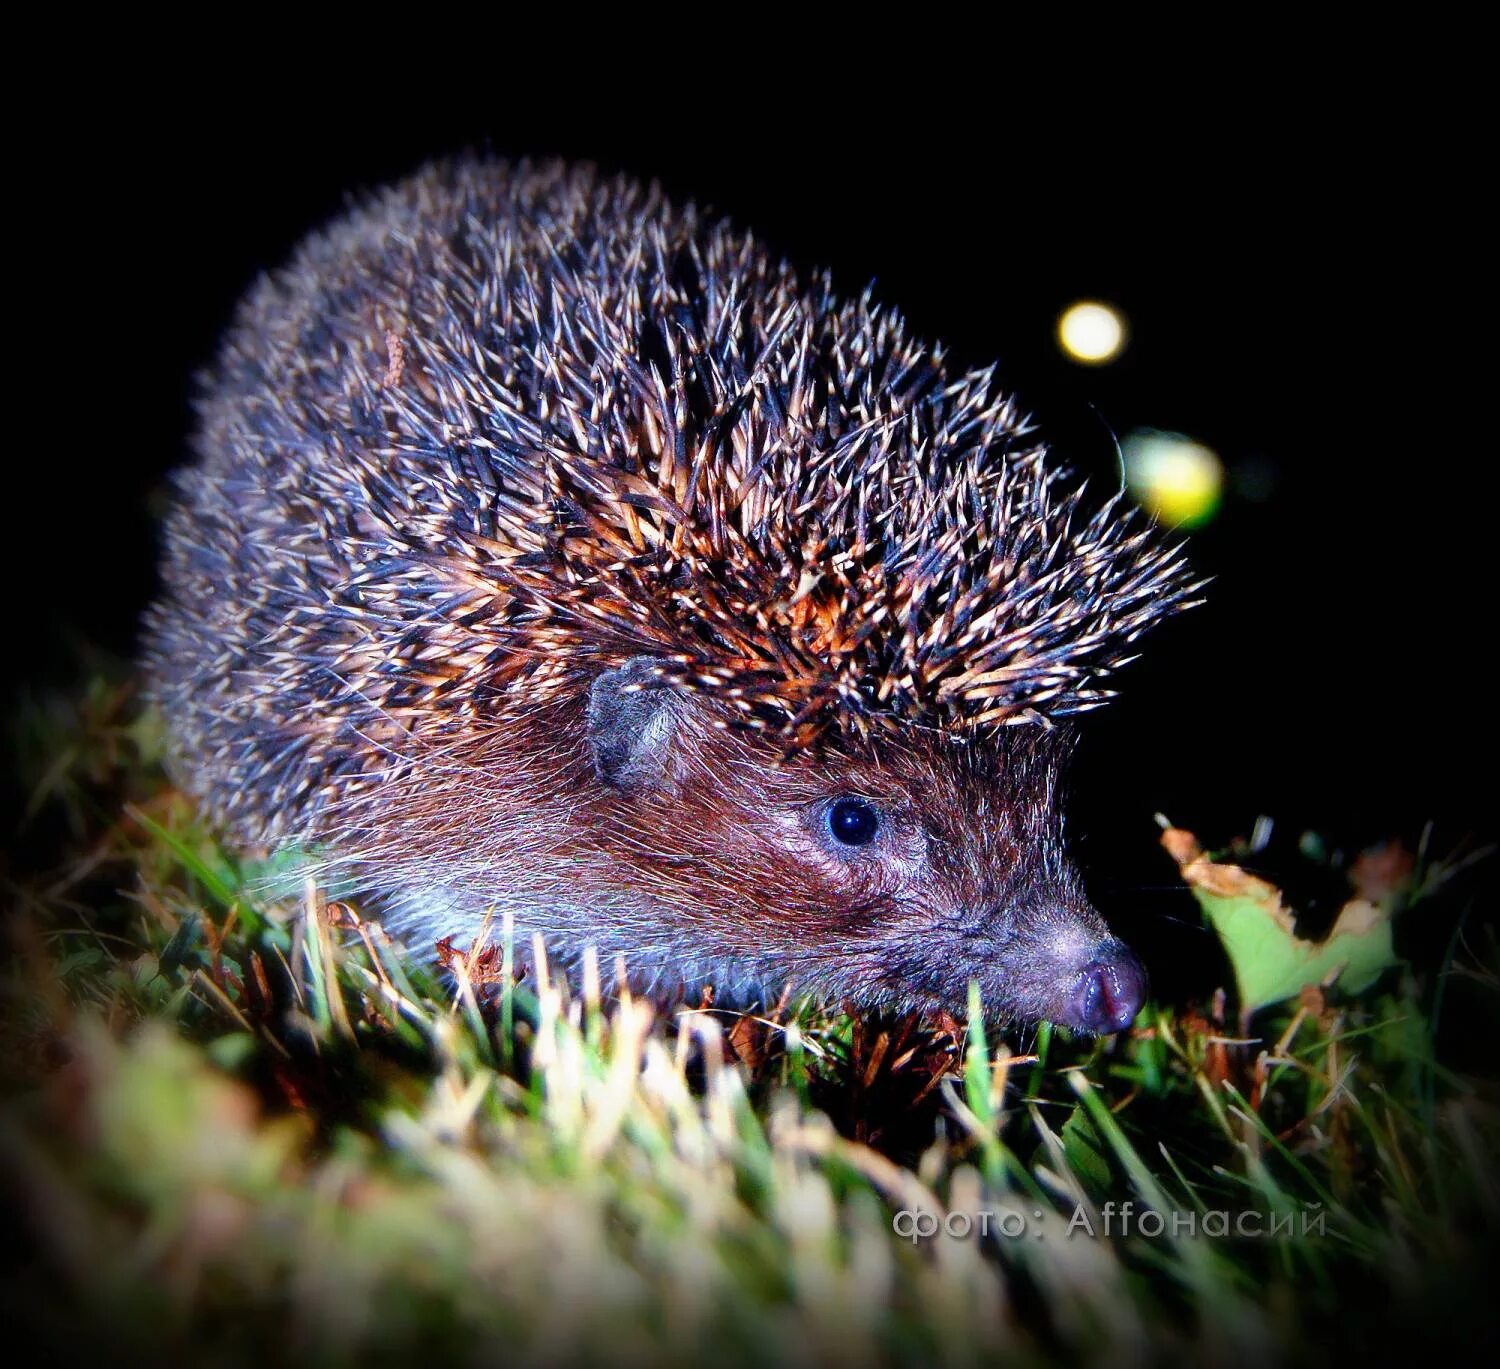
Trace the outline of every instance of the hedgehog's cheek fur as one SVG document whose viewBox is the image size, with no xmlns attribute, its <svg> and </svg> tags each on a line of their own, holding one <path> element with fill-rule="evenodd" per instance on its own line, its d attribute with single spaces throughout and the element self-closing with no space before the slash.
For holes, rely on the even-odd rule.
<svg viewBox="0 0 1500 1369">
<path fill-rule="evenodd" d="M 1048 1020 L 1090 1031 L 1122 1015 L 1129 1003 L 1101 995 L 1080 977 L 1117 963 L 1104 948 L 1120 945 L 1084 898 L 1061 848 L 1055 772 L 1067 750 L 1065 739 L 1013 729 L 986 745 L 959 746 L 913 734 L 884 737 L 865 750 L 785 760 L 764 740 L 716 727 L 713 707 L 670 686 L 654 660 L 643 656 L 597 678 L 590 691 L 585 728 L 591 764 L 609 815 L 599 830 L 619 881 L 659 907 L 660 923 L 677 933 L 679 968 L 713 978 L 721 996 L 776 997 L 785 986 L 872 1006 L 963 1010 L 972 979 L 992 1015 L 1014 1021 Z M 844 794 L 866 796 L 881 812 L 880 835 L 866 847 L 841 851 L 825 829 L 828 802 Z M 672 982 L 672 966 L 640 967 Z"/>
</svg>

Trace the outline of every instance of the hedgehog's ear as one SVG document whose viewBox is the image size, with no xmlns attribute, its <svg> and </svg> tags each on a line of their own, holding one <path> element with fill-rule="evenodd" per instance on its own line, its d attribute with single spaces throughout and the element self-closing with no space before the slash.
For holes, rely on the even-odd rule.
<svg viewBox="0 0 1500 1369">
<path fill-rule="evenodd" d="M 630 791 L 671 788 L 676 770 L 673 759 L 687 705 L 684 694 L 662 675 L 659 660 L 643 655 L 599 676 L 590 688 L 587 718 L 588 738 L 595 771 L 608 787 Z"/>
</svg>

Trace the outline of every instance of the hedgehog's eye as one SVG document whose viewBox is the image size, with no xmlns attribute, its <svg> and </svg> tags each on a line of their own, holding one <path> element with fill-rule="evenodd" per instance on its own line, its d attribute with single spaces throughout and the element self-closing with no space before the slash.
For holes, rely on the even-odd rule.
<svg viewBox="0 0 1500 1369">
<path fill-rule="evenodd" d="M 830 834 L 841 845 L 858 847 L 869 844 L 877 834 L 880 823 L 879 813 L 872 804 L 862 799 L 845 797 L 837 800 L 827 809 L 827 823 Z"/>
</svg>

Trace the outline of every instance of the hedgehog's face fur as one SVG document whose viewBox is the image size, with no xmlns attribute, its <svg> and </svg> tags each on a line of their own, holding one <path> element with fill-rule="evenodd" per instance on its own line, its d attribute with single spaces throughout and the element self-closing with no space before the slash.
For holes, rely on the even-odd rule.
<svg viewBox="0 0 1500 1369">
<path fill-rule="evenodd" d="M 671 993 L 710 985 L 735 1001 L 774 1000 L 785 987 L 859 1005 L 963 1012 L 971 979 L 978 983 L 987 1012 L 1014 1021 L 1048 1020 L 1093 1033 L 1118 1030 L 1134 1018 L 1144 986 L 1140 966 L 1089 905 L 1062 850 L 1056 779 L 1071 736 L 1066 730 L 1016 725 L 970 741 L 914 728 L 884 730 L 859 742 L 786 756 L 773 738 L 735 728 L 729 711 L 661 683 L 643 657 L 595 679 L 584 718 L 563 711 L 544 724 L 574 758 L 565 768 L 567 796 L 533 794 L 539 806 L 567 808 L 564 824 L 528 822 L 528 832 L 550 827 L 555 845 L 549 859 L 508 862 L 502 850 L 511 821 L 486 811 L 482 784 L 463 803 L 463 821 L 424 841 L 450 895 L 447 925 L 476 924 L 486 908 L 510 907 L 522 949 L 541 931 L 552 955 L 570 956 L 588 939 L 606 966 L 619 954 L 637 985 Z M 522 865 L 554 873 L 519 890 L 510 871 Z"/>
</svg>

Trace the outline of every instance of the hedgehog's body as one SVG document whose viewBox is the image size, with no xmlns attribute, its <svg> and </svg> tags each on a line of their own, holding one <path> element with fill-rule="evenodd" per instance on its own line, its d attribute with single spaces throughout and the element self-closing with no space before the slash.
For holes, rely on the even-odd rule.
<svg viewBox="0 0 1500 1369">
<path fill-rule="evenodd" d="M 861 1002 L 960 1007 L 971 977 L 998 1011 L 1108 1030 L 1128 1020 L 1140 995 L 1140 970 L 1088 907 L 1061 852 L 1054 782 L 1068 736 L 1049 722 L 1102 699 L 1095 682 L 1140 630 L 1182 603 L 1189 589 L 1173 552 L 1129 528 L 1113 504 L 1087 523 L 1050 492 L 1053 476 L 987 374 L 954 377 L 887 312 L 834 298 L 825 280 L 804 289 L 741 234 L 665 205 L 654 192 L 576 172 L 464 163 L 422 173 L 308 242 L 287 271 L 258 285 L 238 315 L 203 401 L 199 451 L 167 530 L 166 593 L 149 626 L 154 695 L 167 713 L 180 777 L 242 841 L 309 848 L 342 863 L 416 939 L 472 938 L 489 914 L 510 911 L 522 946 L 537 932 L 566 960 L 590 944 L 647 978 L 749 992 L 793 985 Z"/>
</svg>

